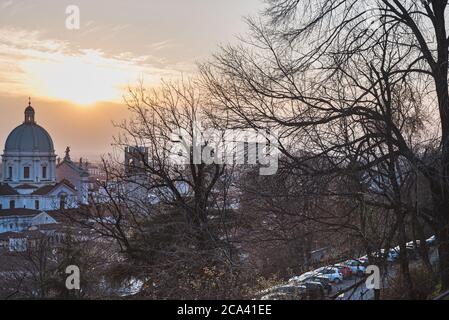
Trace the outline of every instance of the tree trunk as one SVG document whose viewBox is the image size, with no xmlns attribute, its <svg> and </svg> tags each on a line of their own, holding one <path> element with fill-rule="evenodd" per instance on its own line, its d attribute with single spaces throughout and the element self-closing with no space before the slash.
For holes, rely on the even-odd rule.
<svg viewBox="0 0 449 320">
<path fill-rule="evenodd" d="M 431 185 L 432 196 L 435 209 L 435 217 L 438 223 L 438 227 L 436 233 L 438 243 L 439 265 L 439 271 L 442 290 L 449 290 L 449 220 L 448 216 L 449 206 L 449 198 L 446 202 L 445 192 L 443 191 L 445 188 L 444 184 L 446 179 L 440 177 L 439 181 L 433 181 Z"/>
<path fill-rule="evenodd" d="M 412 222 L 413 229 L 413 233 L 414 239 L 419 239 L 419 250 L 420 256 L 423 261 L 425 267 L 434 280 L 435 281 L 436 279 L 437 281 L 435 272 L 430 260 L 429 255 L 429 249 L 427 245 L 424 232 L 422 226 L 418 220 L 417 216 L 415 214 L 413 217 L 413 224 Z"/>
<path fill-rule="evenodd" d="M 405 218 L 403 213 L 400 213 L 399 230 L 399 240 L 400 254 L 399 258 L 400 262 L 400 269 L 401 277 L 403 285 L 406 290 L 406 299 L 414 299 L 414 292 L 412 278 L 410 272 L 409 265 L 409 261 L 407 253 L 406 245 L 407 239 L 406 237 Z"/>
<path fill-rule="evenodd" d="M 439 270 L 441 279 L 441 283 L 442 291 L 449 290 L 449 235 L 446 227 L 438 232 L 437 237 L 438 243 L 439 265 Z"/>
</svg>

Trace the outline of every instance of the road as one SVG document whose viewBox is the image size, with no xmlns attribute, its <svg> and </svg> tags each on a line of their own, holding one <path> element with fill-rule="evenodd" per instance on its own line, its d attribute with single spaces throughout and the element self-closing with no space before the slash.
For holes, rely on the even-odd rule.
<svg viewBox="0 0 449 320">
<path fill-rule="evenodd" d="M 341 295 L 337 300 L 374 300 L 374 290 L 368 289 L 364 283 L 357 287 Z M 343 281 L 343 282 L 337 285 L 333 285 L 333 289 L 332 294 L 333 295 L 340 291 L 347 289 L 354 285 L 362 279 L 354 276 L 353 279 Z M 397 263 L 393 264 L 389 264 L 388 273 L 383 275 L 384 279 L 382 283 L 384 289 L 388 284 L 388 279 L 394 278 L 397 272 L 399 267 Z M 438 261 L 438 254 L 436 249 L 430 247 L 429 257 L 431 263 L 435 265 Z M 411 267 L 419 265 L 421 260 L 417 259 L 411 263 Z"/>
<path fill-rule="evenodd" d="M 367 286 L 363 283 L 360 285 L 336 298 L 336 300 L 374 300 L 374 291 L 365 287 Z M 332 294 L 335 294 L 340 291 L 344 290 L 353 286 L 360 282 L 361 278 L 357 277 L 353 277 L 353 279 L 345 280 L 341 283 L 333 286 L 333 290 Z"/>
</svg>

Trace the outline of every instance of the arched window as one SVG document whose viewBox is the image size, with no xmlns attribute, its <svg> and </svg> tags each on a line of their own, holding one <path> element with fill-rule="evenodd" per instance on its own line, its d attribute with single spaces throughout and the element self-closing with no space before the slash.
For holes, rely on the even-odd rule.
<svg viewBox="0 0 449 320">
<path fill-rule="evenodd" d="M 30 167 L 27 166 L 22 169 L 24 169 L 23 174 L 24 179 L 29 179 L 30 177 Z"/>
<path fill-rule="evenodd" d="M 39 200 L 35 200 L 35 209 L 38 210 L 40 209 L 40 204 Z"/>
<path fill-rule="evenodd" d="M 44 166 L 42 168 L 42 179 L 47 179 L 47 168 L 48 167 Z"/>
</svg>

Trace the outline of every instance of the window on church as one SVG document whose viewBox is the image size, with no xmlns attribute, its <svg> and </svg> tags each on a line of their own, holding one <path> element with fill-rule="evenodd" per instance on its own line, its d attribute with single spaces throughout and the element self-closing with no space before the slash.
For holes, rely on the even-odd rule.
<svg viewBox="0 0 449 320">
<path fill-rule="evenodd" d="M 60 209 L 62 210 L 66 208 L 66 196 L 65 194 L 61 194 L 60 197 Z"/>
<path fill-rule="evenodd" d="M 8 167 L 8 178 L 11 179 L 12 179 L 13 175 L 13 167 L 9 166 L 11 167 Z"/>
<path fill-rule="evenodd" d="M 47 179 L 47 167 L 45 166 L 43 167 L 42 168 L 42 177 L 43 179 Z"/>
<path fill-rule="evenodd" d="M 29 179 L 30 177 L 30 167 L 24 167 L 24 179 Z"/>
<path fill-rule="evenodd" d="M 12 200 L 10 202 L 10 209 L 14 209 L 15 207 L 15 202 L 16 201 Z"/>
<path fill-rule="evenodd" d="M 39 210 L 40 205 L 39 200 L 35 200 L 35 209 L 38 210 Z"/>
</svg>

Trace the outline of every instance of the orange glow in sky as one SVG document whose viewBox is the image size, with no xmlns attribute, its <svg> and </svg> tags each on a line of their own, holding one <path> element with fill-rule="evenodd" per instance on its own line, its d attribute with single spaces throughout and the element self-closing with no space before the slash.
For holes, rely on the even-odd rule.
<svg viewBox="0 0 449 320">
<path fill-rule="evenodd" d="M 127 85 L 137 81 L 140 75 L 140 69 L 125 61 L 103 58 L 100 53 L 93 51 L 89 51 L 80 56 L 69 56 L 61 54 L 54 54 L 51 60 L 35 61 L 37 60 L 25 60 L 19 64 L 28 76 L 26 85 L 33 90 L 32 95 L 37 96 L 46 97 L 50 99 L 66 101 L 83 106 L 90 105 L 103 101 L 116 102 L 120 102 L 122 98 L 123 92 Z"/>
</svg>

